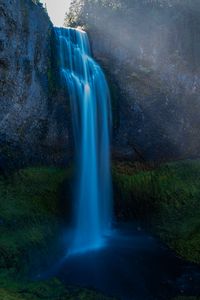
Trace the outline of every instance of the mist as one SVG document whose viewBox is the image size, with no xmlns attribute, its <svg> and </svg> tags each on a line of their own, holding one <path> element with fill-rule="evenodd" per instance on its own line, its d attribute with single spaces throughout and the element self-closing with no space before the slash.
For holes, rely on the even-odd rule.
<svg viewBox="0 0 200 300">
<path fill-rule="evenodd" d="M 199 54 L 200 48 L 200 21 L 199 17 L 200 5 L 199 1 L 165 1 L 161 0 L 155 1 L 103 1 L 75 1 L 77 5 L 72 5 L 66 20 L 72 26 L 80 25 L 88 31 L 91 41 L 94 54 L 96 58 L 104 67 L 111 82 L 118 90 L 115 103 L 119 110 L 115 109 L 114 116 L 116 127 L 114 131 L 119 140 L 123 140 L 127 151 L 133 153 L 130 149 L 139 148 L 145 157 L 156 153 L 152 157 L 167 156 L 162 154 L 167 145 L 167 151 L 169 156 L 181 157 L 196 153 L 200 150 L 200 143 L 197 137 L 199 124 L 198 117 L 200 82 L 199 76 L 200 68 L 200 58 Z M 125 138 L 123 134 L 126 127 L 130 128 L 130 132 Z M 155 153 L 155 145 L 158 149 Z"/>
</svg>

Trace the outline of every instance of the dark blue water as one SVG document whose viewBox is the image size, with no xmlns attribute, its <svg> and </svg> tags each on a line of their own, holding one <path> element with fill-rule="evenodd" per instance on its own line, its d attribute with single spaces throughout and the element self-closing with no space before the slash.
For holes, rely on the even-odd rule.
<svg viewBox="0 0 200 300">
<path fill-rule="evenodd" d="M 114 230 L 113 234 L 107 241 L 105 247 L 95 251 L 88 252 L 84 254 L 67 256 L 56 273 L 63 282 L 67 285 L 74 285 L 97 290 L 110 296 L 114 296 L 118 299 L 131 300 L 138 300 L 163 299 L 170 300 L 176 295 L 200 295 L 200 269 L 194 265 L 185 263 L 155 238 L 141 230 L 132 224 L 122 225 Z"/>
</svg>

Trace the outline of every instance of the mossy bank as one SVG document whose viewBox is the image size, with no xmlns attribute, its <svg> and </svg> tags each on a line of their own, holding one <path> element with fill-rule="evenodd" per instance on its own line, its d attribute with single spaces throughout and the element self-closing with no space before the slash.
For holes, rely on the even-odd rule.
<svg viewBox="0 0 200 300">
<path fill-rule="evenodd" d="M 60 200 L 62 195 L 64 183 L 71 177 L 71 169 L 66 170 L 55 168 L 31 168 L 19 171 L 8 178 L 0 177 L 0 300 L 35 300 L 39 299 L 66 300 L 84 300 L 95 299 L 107 300 L 108 298 L 98 294 L 97 292 L 72 287 L 66 288 L 59 280 L 55 279 L 44 281 L 31 281 L 29 275 L 30 267 L 37 263 L 37 254 L 41 255 L 50 259 L 51 255 L 50 250 L 55 241 L 63 221 L 62 211 L 60 205 Z M 70 201 L 66 196 L 65 202 Z"/>
<path fill-rule="evenodd" d="M 116 212 L 119 219 L 137 219 L 141 220 L 166 243 L 181 257 L 191 262 L 200 263 L 200 221 L 199 217 L 200 213 L 200 160 L 188 160 L 186 161 L 172 162 L 155 167 L 151 166 L 129 165 L 118 164 L 114 169 L 114 180 L 116 199 Z"/>
</svg>

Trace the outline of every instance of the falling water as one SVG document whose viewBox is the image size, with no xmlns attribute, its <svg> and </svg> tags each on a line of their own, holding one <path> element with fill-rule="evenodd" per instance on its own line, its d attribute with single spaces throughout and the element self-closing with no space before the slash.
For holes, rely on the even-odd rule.
<svg viewBox="0 0 200 300">
<path fill-rule="evenodd" d="M 56 33 L 59 43 L 61 66 L 61 73 L 69 92 L 71 104 L 72 117 L 76 155 L 76 163 L 77 171 L 74 199 L 74 229 L 73 240 L 70 251 L 74 253 L 85 251 L 101 247 L 103 245 L 104 237 L 110 229 L 112 212 L 111 211 L 111 189 L 110 156 L 109 152 L 110 142 L 110 135 L 111 115 L 109 91 L 105 77 L 100 67 L 92 58 L 88 38 L 86 33 L 79 29 L 65 28 L 57 28 Z"/>
</svg>

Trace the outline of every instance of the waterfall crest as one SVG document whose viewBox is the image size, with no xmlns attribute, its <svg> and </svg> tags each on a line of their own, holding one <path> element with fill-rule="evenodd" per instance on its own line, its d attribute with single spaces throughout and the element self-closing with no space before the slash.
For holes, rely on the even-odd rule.
<svg viewBox="0 0 200 300">
<path fill-rule="evenodd" d="M 110 229 L 112 218 L 112 195 L 110 165 L 110 138 L 111 118 L 110 99 L 108 86 L 103 72 L 100 67 L 92 58 L 88 37 L 86 32 L 78 29 L 68 28 L 56 28 L 56 34 L 59 42 L 61 74 L 68 89 L 70 97 L 73 128 L 76 156 L 76 166 L 77 170 L 74 198 L 74 236 L 70 251 L 72 253 L 77 253 L 101 247 L 103 245 L 104 237 Z"/>
</svg>

